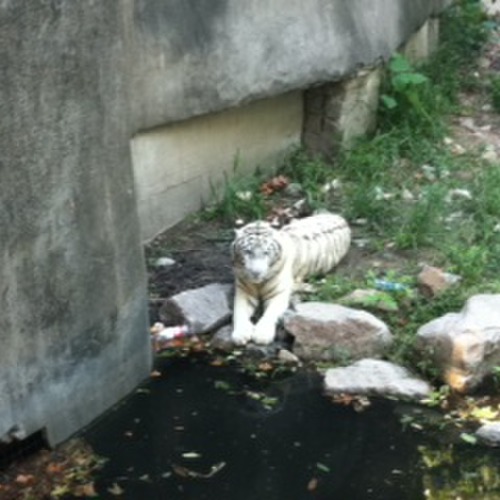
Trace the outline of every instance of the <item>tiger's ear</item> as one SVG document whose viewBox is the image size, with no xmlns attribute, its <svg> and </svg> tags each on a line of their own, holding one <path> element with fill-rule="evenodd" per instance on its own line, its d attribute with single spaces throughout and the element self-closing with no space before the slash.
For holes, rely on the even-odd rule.
<svg viewBox="0 0 500 500">
<path fill-rule="evenodd" d="M 243 230 L 240 228 L 234 228 L 234 234 L 235 238 L 237 238 L 243 235 Z"/>
</svg>

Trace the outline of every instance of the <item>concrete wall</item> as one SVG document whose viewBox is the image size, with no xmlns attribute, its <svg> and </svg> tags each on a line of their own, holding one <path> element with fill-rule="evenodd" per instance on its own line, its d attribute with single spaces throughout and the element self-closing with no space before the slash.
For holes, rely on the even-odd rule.
<svg viewBox="0 0 500 500">
<path fill-rule="evenodd" d="M 314 152 L 329 153 L 337 146 L 373 129 L 381 72 L 358 72 L 359 68 L 379 64 L 412 37 L 410 52 L 420 56 L 427 52 L 438 22 L 425 22 L 443 7 L 443 1 L 423 0 L 359 0 L 352 2 L 337 0 L 312 0 L 308 2 L 277 0 L 266 4 L 258 2 L 143 0 L 134 4 L 135 43 L 134 88 L 139 89 L 132 105 L 140 128 L 176 123 L 161 130 L 143 131 L 134 139 L 132 146 L 142 237 L 146 241 L 200 207 L 209 194 L 209 179 L 216 181 L 222 171 L 230 171 L 235 155 L 242 157 L 248 171 L 258 164 L 269 163 L 302 141 Z M 216 116 L 212 113 L 230 107 L 232 111 Z M 300 106 L 304 109 L 305 123 L 297 110 Z M 286 92 L 292 96 L 287 101 L 280 97 Z M 191 118 L 199 115 L 212 118 Z"/>
<path fill-rule="evenodd" d="M 207 157 L 220 148 L 226 169 L 238 151 L 243 159 L 265 161 L 297 141 L 300 130 L 300 93 L 304 88 L 345 78 L 359 68 L 387 57 L 441 7 L 441 0 L 289 0 L 233 2 L 226 0 L 123 0 L 119 1 L 29 0 L 1 0 L 0 5 L 0 235 L 0 438 L 22 437 L 45 427 L 51 443 L 59 442 L 118 400 L 147 375 L 151 362 L 146 315 L 146 287 L 138 213 L 143 214 L 147 196 L 142 189 L 163 178 L 165 197 L 156 193 L 148 214 L 160 210 L 152 226 L 143 215 L 143 234 L 145 238 L 178 219 L 178 198 L 200 200 L 208 181 L 207 170 L 221 177 L 215 161 Z M 167 183 L 178 174 L 177 186 L 187 181 L 188 190 L 174 189 Z M 240 107 L 210 118 L 202 115 Z M 139 205 L 135 191 L 134 172 L 139 193 Z"/>
<path fill-rule="evenodd" d="M 146 242 L 166 228 L 180 221 L 188 214 L 200 209 L 203 204 L 213 199 L 213 190 L 220 187 L 226 174 L 231 177 L 237 162 L 237 174 L 252 173 L 256 166 L 269 167 L 278 164 L 284 152 L 299 144 L 303 109 L 301 92 L 294 92 L 272 99 L 260 100 L 242 107 L 196 118 L 136 135 L 132 141 L 132 151 L 142 240 Z"/>
<path fill-rule="evenodd" d="M 45 427 L 51 443 L 60 441 L 109 407 L 148 375 L 151 357 L 147 328 L 145 269 L 140 241 L 129 144 L 133 129 L 130 113 L 127 77 L 130 63 L 122 2 L 26 1 L 2 1 L 0 5 L 0 298 L 0 437 L 6 440 L 13 434 L 20 438 Z"/>
</svg>

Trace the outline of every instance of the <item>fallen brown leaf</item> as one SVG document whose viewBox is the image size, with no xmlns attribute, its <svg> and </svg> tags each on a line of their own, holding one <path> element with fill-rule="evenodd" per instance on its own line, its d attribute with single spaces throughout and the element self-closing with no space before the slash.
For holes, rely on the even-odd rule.
<svg viewBox="0 0 500 500">
<path fill-rule="evenodd" d="M 258 365 L 258 369 L 265 372 L 272 371 L 274 367 L 273 366 L 271 363 L 267 362 L 263 362 Z"/>
<path fill-rule="evenodd" d="M 20 474 L 16 476 L 15 482 L 21 485 L 27 485 L 31 484 L 35 481 L 35 477 L 33 475 L 27 474 Z"/>
<path fill-rule="evenodd" d="M 57 474 L 61 473 L 64 469 L 63 465 L 60 463 L 52 462 L 48 464 L 46 468 L 46 472 L 50 474 Z"/>
<path fill-rule="evenodd" d="M 317 489 L 318 483 L 318 479 L 314 477 L 308 482 L 307 489 L 309 491 L 314 491 Z"/>
<path fill-rule="evenodd" d="M 76 496 L 85 497 L 94 497 L 98 496 L 93 482 L 91 482 L 86 484 L 77 486 L 75 489 L 74 493 Z"/>
</svg>

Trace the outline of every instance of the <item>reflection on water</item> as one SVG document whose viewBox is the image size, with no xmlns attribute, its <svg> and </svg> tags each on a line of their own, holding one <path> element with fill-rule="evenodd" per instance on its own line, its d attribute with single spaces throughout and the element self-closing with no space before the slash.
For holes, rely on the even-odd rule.
<svg viewBox="0 0 500 500">
<path fill-rule="evenodd" d="M 485 450 L 477 449 L 473 451 L 450 445 L 435 448 L 424 446 L 418 447 L 427 470 L 422 474 L 422 483 L 426 497 L 431 500 L 467 499 L 482 500 L 498 500 L 500 496 L 500 461 L 497 453 L 483 454 Z"/>
<path fill-rule="evenodd" d="M 304 371 L 273 382 L 256 381 L 241 373 L 234 367 L 215 367 L 200 359 L 160 359 L 162 376 L 152 380 L 85 433 L 97 453 L 109 459 L 96 481 L 99 498 L 115 498 L 116 486 L 123 490 L 122 498 L 138 499 L 251 500 L 363 499 L 500 498 L 498 487 L 499 456 L 497 452 L 467 445 L 454 448 L 437 444 L 436 438 L 402 424 L 402 408 L 406 411 L 410 406 L 387 401 L 377 402 L 359 414 L 350 406 L 335 405 L 321 393 L 321 380 L 316 374 Z"/>
</svg>

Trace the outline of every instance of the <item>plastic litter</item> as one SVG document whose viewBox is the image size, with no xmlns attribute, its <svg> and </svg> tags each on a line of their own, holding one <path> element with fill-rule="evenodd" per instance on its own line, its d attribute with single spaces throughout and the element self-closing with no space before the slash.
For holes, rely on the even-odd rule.
<svg viewBox="0 0 500 500">
<path fill-rule="evenodd" d="M 167 342 L 174 340 L 180 339 L 193 334 L 188 325 L 182 325 L 167 327 L 161 322 L 157 322 L 152 326 L 150 330 L 152 339 L 154 343 L 156 351 L 162 350 Z"/>
<path fill-rule="evenodd" d="M 375 288 L 379 290 L 388 291 L 404 291 L 409 290 L 407 286 L 400 283 L 394 282 L 389 281 L 380 279 L 376 279 L 375 282 Z"/>
</svg>

